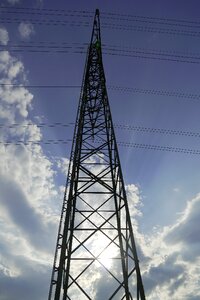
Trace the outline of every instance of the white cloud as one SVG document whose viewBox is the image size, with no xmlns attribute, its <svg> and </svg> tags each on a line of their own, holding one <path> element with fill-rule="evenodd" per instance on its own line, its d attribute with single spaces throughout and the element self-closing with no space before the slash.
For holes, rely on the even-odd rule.
<svg viewBox="0 0 200 300">
<path fill-rule="evenodd" d="M 64 175 L 67 176 L 69 164 L 69 159 L 67 158 L 61 158 L 57 159 L 57 166 Z"/>
<path fill-rule="evenodd" d="M 200 221 L 200 194 L 191 200 L 187 202 L 187 206 L 182 215 L 178 220 L 176 224 L 170 228 L 166 234 L 165 238 L 166 242 L 172 245 L 176 245 L 182 248 L 181 254 L 185 260 L 194 261 L 200 257 L 200 237 L 199 233 Z"/>
<path fill-rule="evenodd" d="M 18 30 L 22 39 L 28 39 L 35 33 L 33 24 L 32 24 L 29 22 L 21 22 L 18 27 Z"/>
<path fill-rule="evenodd" d="M 0 251 L 1 255 L 0 260 L 0 283 L 1 297 L 7 300 L 22 299 L 26 299 L 28 293 L 30 299 L 44 299 L 48 293 L 52 262 L 57 229 L 60 211 L 60 207 L 58 199 L 62 201 L 63 196 L 58 198 L 59 189 L 55 188 L 53 166 L 49 159 L 45 156 L 40 145 L 18 145 L 13 144 L 5 146 L 1 143 L 10 140 L 30 140 L 37 141 L 43 138 L 40 129 L 29 118 L 29 112 L 33 100 L 33 96 L 27 89 L 23 87 L 23 83 L 26 78 L 23 63 L 17 59 L 11 56 L 9 52 L 5 51 L 0 53 L 0 71 L 1 83 L 20 83 L 21 87 L 3 86 L 0 87 L 0 123 L 10 124 L 11 123 L 17 123 L 24 126 L 10 128 L 5 126 L 3 133 L 0 134 L 0 188 L 1 192 L 0 197 Z M 25 126 L 28 123 L 32 123 L 32 125 Z"/>
<path fill-rule="evenodd" d="M 2 84 L 6 79 L 6 81 L 14 79 L 16 80 L 17 78 L 15 77 L 20 77 L 25 78 L 26 76 L 24 72 L 24 67 L 21 61 L 18 60 L 10 55 L 8 51 L 2 51 L 0 54 L 0 72 L 2 73 L 1 80 Z M 7 83 L 9 83 L 8 81 Z"/>
<path fill-rule="evenodd" d="M 0 100 L 1 98 L 0 107 L 0 117 L 5 121 L 3 122 L 8 122 L 12 123 L 18 121 L 17 119 L 29 116 L 28 115 L 28 110 L 31 106 L 31 101 L 32 103 L 33 96 L 27 89 L 22 86 L 18 87 L 14 87 L 7 85 L 9 86 L 0 86 Z M 26 76 L 22 62 L 11 56 L 8 51 L 4 51 L 0 53 L 0 74 L 1 76 L 0 83 L 7 84 L 15 83 L 19 81 L 23 82 Z"/>
<path fill-rule="evenodd" d="M 134 221 L 136 216 L 142 216 L 141 209 L 142 203 L 139 191 L 139 189 L 136 185 L 132 184 L 130 184 L 126 186 L 127 200 L 128 200 L 129 210 L 133 220 Z"/>
<path fill-rule="evenodd" d="M 140 247 L 142 247 L 144 257 L 141 256 L 141 269 L 143 272 L 143 276 L 146 292 L 149 298 L 154 300 L 159 299 L 175 299 L 180 300 L 185 299 L 197 299 L 200 297 L 200 293 L 198 288 L 199 284 L 200 264 L 200 240 L 198 230 L 199 226 L 200 204 L 200 195 L 197 195 L 194 199 L 190 200 L 181 215 L 173 225 L 162 228 L 150 236 L 141 236 L 140 243 Z M 149 258 L 144 264 L 145 258 Z"/>
<path fill-rule="evenodd" d="M 23 87 L 18 87 L 14 88 L 10 87 L 3 87 L 1 88 L 0 89 L 0 96 L 2 101 L 1 106 L 2 109 L 7 109 L 8 112 L 13 112 L 13 114 L 16 114 L 18 111 L 18 114 L 22 117 L 27 117 L 28 115 L 28 109 L 31 105 L 31 102 L 33 98 L 33 95 L 29 93 L 29 91 Z M 15 112 L 12 108 L 10 111 L 10 105 L 15 105 Z"/>
<path fill-rule="evenodd" d="M 1 27 L 0 28 L 0 44 L 5 45 L 7 45 L 9 40 L 9 37 L 8 32 L 5 28 Z"/>
</svg>

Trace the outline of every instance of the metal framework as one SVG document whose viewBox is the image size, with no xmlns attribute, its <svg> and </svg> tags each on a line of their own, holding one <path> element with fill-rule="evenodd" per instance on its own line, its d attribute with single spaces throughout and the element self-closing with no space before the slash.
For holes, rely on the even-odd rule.
<svg viewBox="0 0 200 300">
<path fill-rule="evenodd" d="M 49 295 L 49 300 L 69 299 L 74 300 L 94 299 L 98 300 L 115 299 L 129 299 L 145 300 L 145 296 L 141 277 L 129 210 L 116 141 L 107 94 L 102 60 L 99 13 L 97 9 L 94 20 L 91 42 L 89 46 L 76 122 L 69 169 L 60 222 Z"/>
</svg>

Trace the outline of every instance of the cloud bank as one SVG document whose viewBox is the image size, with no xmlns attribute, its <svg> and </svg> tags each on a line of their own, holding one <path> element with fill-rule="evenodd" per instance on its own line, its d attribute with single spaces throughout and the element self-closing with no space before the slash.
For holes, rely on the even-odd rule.
<svg viewBox="0 0 200 300">
<path fill-rule="evenodd" d="M 27 82 L 25 69 L 22 61 L 10 55 L 9 51 L 4 51 L 0 53 L 0 83 L 4 85 L 0 85 L 0 123 L 6 125 L 1 128 L 0 137 L 0 212 L 0 287 L 0 299 L 27 299 L 28 294 L 30 299 L 45 299 L 48 292 L 58 220 L 59 209 L 58 198 L 59 189 L 55 188 L 54 178 L 55 172 L 52 163 L 44 154 L 40 145 L 30 144 L 26 146 L 22 144 L 18 145 L 14 144 L 16 140 L 27 140 L 38 141 L 43 137 L 39 127 L 29 119 L 29 111 L 31 108 L 33 100 L 33 95 L 22 85 Z M 4 30 L 0 41 L 6 43 L 9 39 L 8 32 Z M 19 126 L 7 126 L 14 123 L 21 125 Z M 13 87 L 12 84 L 19 84 L 19 87 Z M 7 141 L 13 141 L 13 144 L 7 144 Z M 27 127 L 27 123 L 32 124 Z"/>
</svg>

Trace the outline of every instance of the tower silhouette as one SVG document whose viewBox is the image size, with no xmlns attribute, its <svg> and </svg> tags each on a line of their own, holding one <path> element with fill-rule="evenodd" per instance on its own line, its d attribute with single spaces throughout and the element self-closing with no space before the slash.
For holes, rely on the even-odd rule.
<svg viewBox="0 0 200 300">
<path fill-rule="evenodd" d="M 131 299 L 144 300 L 145 296 L 140 271 L 127 200 L 117 146 L 106 89 L 106 83 L 102 60 L 100 28 L 99 11 L 96 9 L 91 40 L 88 50 L 79 105 L 78 109 L 66 186 L 58 234 L 49 295 L 49 300 L 63 300 L 68 299 L 75 300 L 94 299 L 98 300 L 115 299 Z"/>
</svg>

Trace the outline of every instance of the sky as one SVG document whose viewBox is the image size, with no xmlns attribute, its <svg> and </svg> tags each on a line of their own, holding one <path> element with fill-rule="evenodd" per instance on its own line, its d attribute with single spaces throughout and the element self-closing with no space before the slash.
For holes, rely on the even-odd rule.
<svg viewBox="0 0 200 300">
<path fill-rule="evenodd" d="M 200 299 L 199 281 L 200 269 L 200 186 L 200 128 L 199 119 L 200 97 L 199 79 L 200 73 L 200 27 L 199 12 L 200 4 L 198 0 L 183 1 L 179 0 L 88 1 L 18 0 L 0 0 L 0 27 L 0 176 L 0 300 L 28 299 L 47 300 L 58 225 L 73 135 L 73 130 L 85 63 L 87 46 L 90 41 L 95 8 L 99 8 L 100 14 L 103 60 L 109 99 L 119 148 L 121 163 L 134 225 L 134 232 L 138 249 L 141 270 L 147 299 L 154 300 L 162 299 L 187 300 Z M 102 295 L 98 295 L 98 300 L 104 299 Z"/>
</svg>

